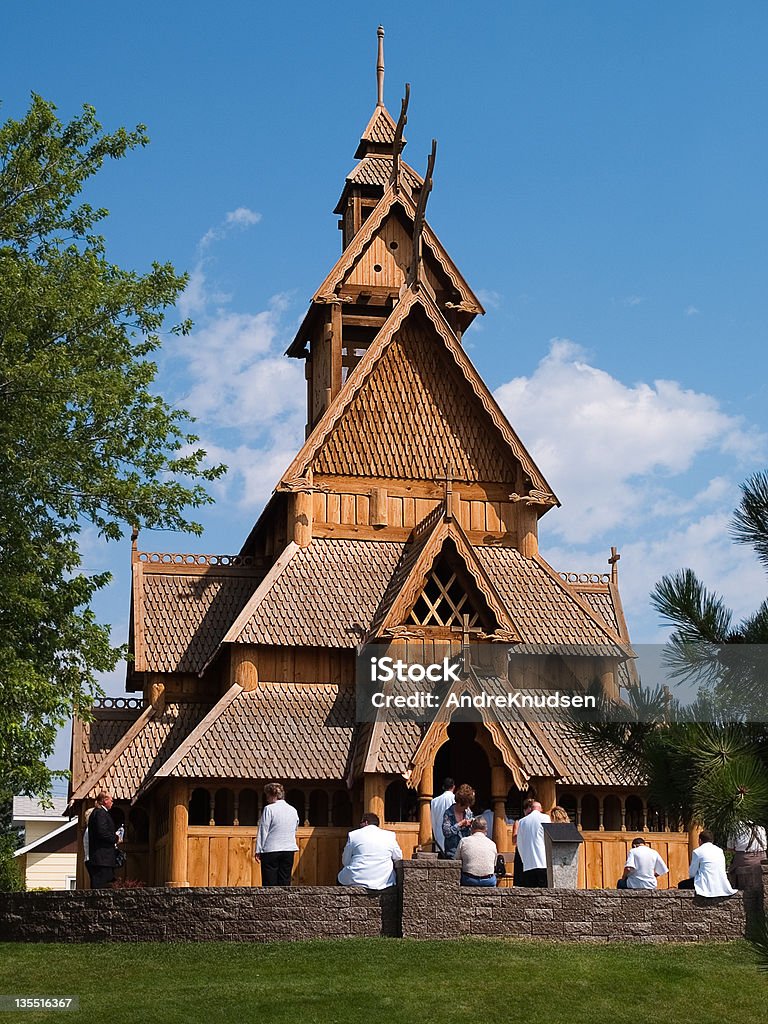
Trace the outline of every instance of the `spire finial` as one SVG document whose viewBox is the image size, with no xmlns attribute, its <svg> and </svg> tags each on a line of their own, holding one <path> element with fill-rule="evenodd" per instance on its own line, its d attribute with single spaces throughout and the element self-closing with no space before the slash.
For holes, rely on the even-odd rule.
<svg viewBox="0 0 768 1024">
<path fill-rule="evenodd" d="M 377 30 L 378 42 L 377 77 L 377 106 L 384 107 L 384 73 L 385 69 L 384 62 L 384 29 L 382 25 L 379 25 Z"/>
</svg>

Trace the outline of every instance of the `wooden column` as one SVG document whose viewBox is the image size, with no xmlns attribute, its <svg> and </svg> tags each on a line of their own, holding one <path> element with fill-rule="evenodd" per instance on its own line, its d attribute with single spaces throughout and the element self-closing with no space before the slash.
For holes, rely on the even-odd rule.
<svg viewBox="0 0 768 1024">
<path fill-rule="evenodd" d="M 537 518 L 535 509 L 518 505 L 517 510 L 519 549 L 522 555 L 530 558 L 538 553 Z"/>
<path fill-rule="evenodd" d="M 505 766 L 492 766 L 491 773 L 492 808 L 494 817 L 493 822 L 493 834 L 492 838 L 496 845 L 499 852 L 504 852 L 507 845 L 506 816 L 506 795 L 508 788 L 507 774 Z"/>
<path fill-rule="evenodd" d="M 76 852 L 77 856 L 76 865 L 76 887 L 80 889 L 90 888 L 90 884 L 87 871 L 85 867 L 84 858 L 83 838 L 85 830 L 84 816 L 87 809 L 84 801 L 80 807 L 78 815 L 78 823 L 76 831 Z"/>
<path fill-rule="evenodd" d="M 329 341 L 330 347 L 329 361 L 330 377 L 330 397 L 332 401 L 342 388 L 342 331 L 343 327 L 342 320 L 342 307 L 340 302 L 335 302 L 331 307 L 331 329 Z"/>
<path fill-rule="evenodd" d="M 169 859 L 169 877 L 167 881 L 168 887 L 188 887 L 187 868 L 187 841 L 188 823 L 187 784 L 183 781 L 174 781 L 171 788 L 169 803 L 169 840 L 170 844 Z"/>
<path fill-rule="evenodd" d="M 158 809 L 155 801 L 153 799 L 148 808 L 149 817 L 148 840 L 149 851 L 148 856 L 147 883 L 151 886 L 156 885 L 157 875 L 156 857 L 157 831 L 157 819 Z"/>
<path fill-rule="evenodd" d="M 601 688 L 604 695 L 613 700 L 618 700 L 620 695 L 616 669 L 611 662 L 604 661 L 600 675 Z"/>
<path fill-rule="evenodd" d="M 380 776 L 375 774 L 368 773 L 364 775 L 364 812 L 372 812 L 378 815 L 382 824 L 384 821 L 384 793 L 386 786 L 386 780 Z"/>
<path fill-rule="evenodd" d="M 530 784 L 537 794 L 536 799 L 541 803 L 544 813 L 549 813 L 550 809 L 556 804 L 556 784 L 554 778 L 542 777 L 531 777 Z"/>
<path fill-rule="evenodd" d="M 313 512 L 313 496 L 311 490 L 296 492 L 293 498 L 293 541 L 302 548 L 310 545 L 312 538 Z"/>
<path fill-rule="evenodd" d="M 430 805 L 433 794 L 433 766 L 428 766 L 423 771 L 418 788 L 419 844 L 423 846 L 430 844 L 432 837 L 432 825 L 430 809 Z"/>
<path fill-rule="evenodd" d="M 691 822 L 691 823 L 688 829 L 688 846 L 689 862 L 693 853 L 699 846 L 698 838 L 703 826 L 697 822 Z"/>
</svg>

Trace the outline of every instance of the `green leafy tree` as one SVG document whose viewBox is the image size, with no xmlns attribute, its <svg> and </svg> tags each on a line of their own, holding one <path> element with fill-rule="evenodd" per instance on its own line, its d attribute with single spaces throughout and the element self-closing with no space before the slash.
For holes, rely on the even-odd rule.
<svg viewBox="0 0 768 1024">
<path fill-rule="evenodd" d="M 96 229 L 108 212 L 82 200 L 81 193 L 106 160 L 116 160 L 148 142 L 145 127 L 105 133 L 90 105 L 66 124 L 57 119 L 55 106 L 34 95 L 27 115 L 0 127 L 0 549 L 0 775 L 5 793 L 45 793 L 52 779 L 44 763 L 52 749 L 57 730 L 72 712 L 86 714 L 97 687 L 96 674 L 113 668 L 125 651 L 111 645 L 108 625 L 98 623 L 89 605 L 95 593 L 109 583 L 109 574 L 83 574 L 77 536 L 90 523 L 109 541 L 121 537 L 126 526 L 201 531 L 186 512 L 210 501 L 204 483 L 222 474 L 224 466 L 208 467 L 185 411 L 173 408 L 151 389 L 158 369 L 150 356 L 158 348 L 166 310 L 172 307 L 188 280 L 167 263 L 153 263 L 145 274 L 121 268 L 109 261 L 104 237 Z M 171 329 L 186 334 L 189 323 Z"/>
</svg>

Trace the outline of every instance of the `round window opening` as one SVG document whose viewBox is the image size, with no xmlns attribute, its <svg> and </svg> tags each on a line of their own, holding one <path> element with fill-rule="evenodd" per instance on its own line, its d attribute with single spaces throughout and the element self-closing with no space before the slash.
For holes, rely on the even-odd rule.
<svg viewBox="0 0 768 1024">
<path fill-rule="evenodd" d="M 383 267 L 379 264 L 375 264 L 373 268 L 375 273 L 380 273 Z"/>
<path fill-rule="evenodd" d="M 389 243 L 389 247 L 392 251 L 396 251 L 398 248 L 398 242 L 393 240 Z"/>
</svg>

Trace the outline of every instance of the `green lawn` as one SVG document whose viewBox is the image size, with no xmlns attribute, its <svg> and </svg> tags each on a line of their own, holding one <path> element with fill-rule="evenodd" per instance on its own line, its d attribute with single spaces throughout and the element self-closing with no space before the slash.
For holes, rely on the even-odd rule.
<svg viewBox="0 0 768 1024">
<path fill-rule="evenodd" d="M 690 1024 L 749 1024 L 767 1019 L 768 976 L 758 973 L 747 943 L 700 946 L 583 946 L 495 940 L 421 941 L 374 939 L 285 944 L 0 944 L 0 994 L 80 995 L 81 1012 L 3 1013 L 1 1019 L 29 1021 L 83 1019 L 121 1024 L 175 1022 L 217 1024 L 315 1024 L 413 1024 L 417 1022 L 484 1024 L 591 1024 Z"/>
</svg>

